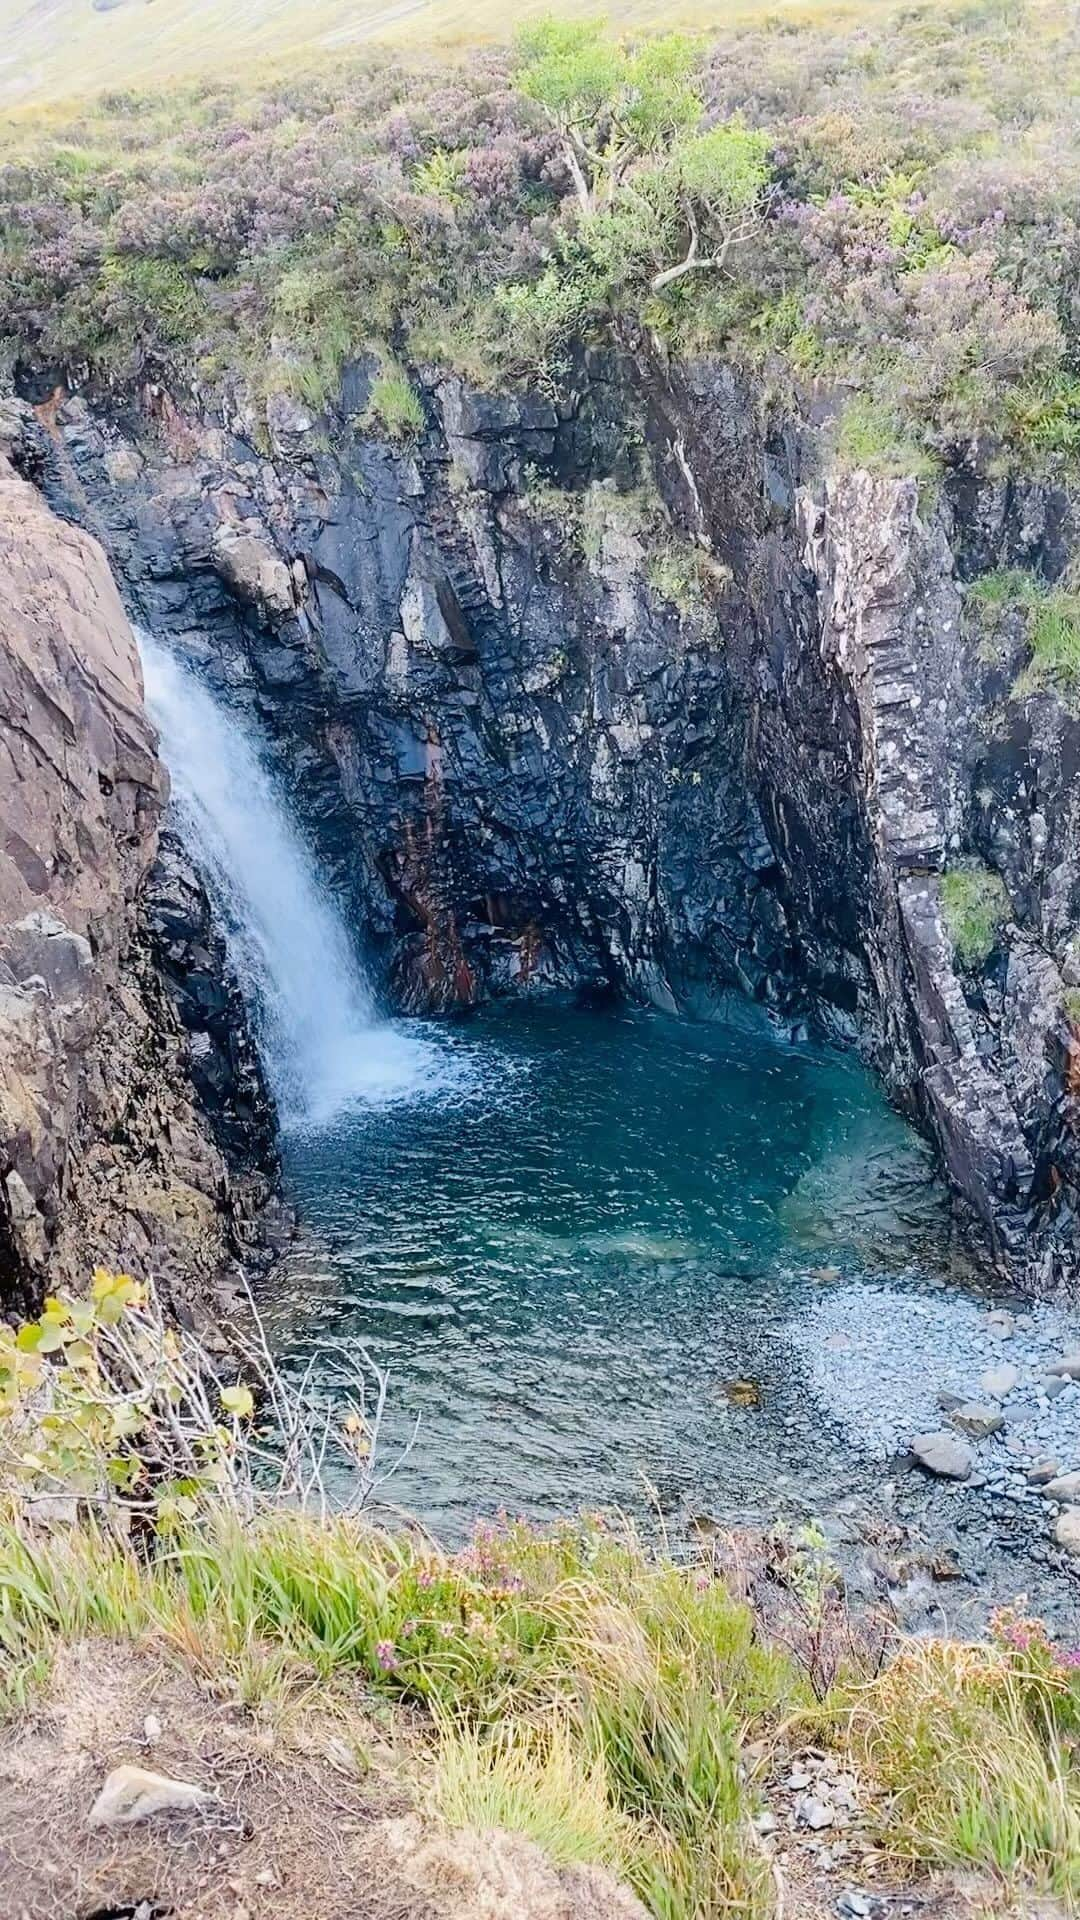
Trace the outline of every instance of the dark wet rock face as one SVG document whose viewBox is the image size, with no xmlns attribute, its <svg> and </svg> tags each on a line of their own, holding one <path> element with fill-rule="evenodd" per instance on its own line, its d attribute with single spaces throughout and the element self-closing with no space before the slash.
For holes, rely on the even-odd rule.
<svg viewBox="0 0 1080 1920">
<path fill-rule="evenodd" d="M 1065 1010 L 1067 988 L 1080 982 L 1079 724 L 1055 695 L 1012 696 L 1024 642 L 987 651 L 966 612 L 963 583 L 987 568 L 1025 564 L 1055 578 L 1074 542 L 1069 504 L 1052 489 L 955 479 L 929 504 L 911 481 L 816 474 L 814 436 L 787 419 L 764 417 L 759 398 L 724 367 L 664 368 L 637 347 L 584 360 L 560 398 L 479 395 L 434 374 L 425 384 L 426 431 L 414 447 L 398 450 L 345 424 L 364 414 L 369 373 L 352 369 L 329 438 L 294 402 L 276 401 L 263 454 L 243 418 L 212 424 L 151 391 L 128 420 L 67 402 L 43 461 L 53 498 L 105 541 L 133 611 L 260 720 L 300 814 L 364 935 L 390 1001 L 440 1011 L 515 991 L 621 992 L 698 1013 L 734 990 L 866 1048 L 895 1096 L 937 1139 L 954 1182 L 996 1255 L 1028 1286 L 1076 1285 L 1080 1052 Z M 970 855 L 1002 875 L 1011 905 L 993 956 L 976 974 L 959 968 L 941 906 L 941 868 Z"/>
<path fill-rule="evenodd" d="M 233 1168 L 255 1177 L 276 1165 L 276 1119 L 247 1015 L 243 994 L 228 961 L 224 938 L 214 919 L 205 889 L 188 853 L 172 829 L 160 835 L 157 857 L 142 890 L 141 909 L 150 951 L 187 1035 L 190 1078 L 217 1143 Z"/>
</svg>

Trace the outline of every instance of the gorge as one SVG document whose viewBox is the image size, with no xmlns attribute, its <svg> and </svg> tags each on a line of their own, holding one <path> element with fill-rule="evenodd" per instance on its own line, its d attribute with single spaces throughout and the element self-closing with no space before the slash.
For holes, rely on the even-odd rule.
<svg viewBox="0 0 1080 1920">
<path fill-rule="evenodd" d="M 1080 120 L 1080 15 L 1061 0 L 744 0 L 713 18 L 698 0 L 630 0 L 613 18 L 458 0 L 0 0 L 0 1917 L 27 1920 L 521 1920 L 1065 1920 L 1080 1909 Z"/>
<path fill-rule="evenodd" d="M 141 626 L 147 699 L 175 796 L 163 853 L 145 886 L 147 954 L 187 1033 L 187 1079 L 213 1153 L 224 1156 L 213 1300 L 230 1300 L 229 1261 L 264 1247 L 285 1257 L 259 1298 L 287 1366 L 359 1337 L 395 1370 L 399 1438 L 419 1411 L 426 1440 L 400 1473 L 400 1497 L 454 1535 L 492 1496 L 541 1512 L 584 1498 L 635 1505 L 644 1473 L 673 1513 L 713 1505 L 729 1518 L 874 1509 L 882 1475 L 952 1384 L 970 1393 L 989 1362 L 977 1295 L 958 1324 L 939 1292 L 993 1269 L 1023 1292 L 1068 1294 L 1072 1270 L 1070 1047 L 1072 716 L 1052 694 L 1025 704 L 1004 736 L 983 726 L 1009 674 L 962 603 L 964 566 L 1058 552 L 1065 501 L 1000 486 L 922 510 L 914 481 L 813 481 L 797 427 L 763 424 L 758 403 L 723 370 L 699 369 L 693 390 L 635 359 L 591 357 L 565 403 L 489 397 L 442 379 L 425 389 L 426 437 L 408 450 L 355 427 L 372 367 L 352 369 L 329 446 L 302 408 L 273 407 L 274 454 L 150 389 L 134 413 L 63 397 L 12 411 L 12 453 L 59 514 L 93 529 Z M 1008 872 L 1013 913 L 974 987 L 952 945 L 938 872 L 957 852 Z M 984 1524 L 960 1558 L 987 1594 L 1009 1595 L 1040 1501 L 992 1481 Z M 909 1475 L 893 1523 L 954 1551 L 956 1506 Z M 938 1148 L 963 1210 L 957 1227 L 919 1144 L 846 1054 L 856 1049 Z M 876 1347 L 873 1326 L 898 1298 L 922 1312 L 915 1374 Z M 1016 1353 L 1035 1372 L 1071 1339 L 1068 1322 L 1032 1323 Z M 124 1196 L 95 1230 L 110 1261 L 132 1243 Z M 276 1200 L 275 1109 L 296 1243 Z M 728 1386 L 749 1379 L 763 1408 L 727 1406 Z M 661 548 L 683 561 L 677 581 L 654 564 Z"/>
</svg>

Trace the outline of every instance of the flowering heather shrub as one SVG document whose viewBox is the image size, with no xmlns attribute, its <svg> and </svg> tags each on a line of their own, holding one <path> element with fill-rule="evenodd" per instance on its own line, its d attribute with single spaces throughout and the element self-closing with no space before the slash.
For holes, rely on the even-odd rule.
<svg viewBox="0 0 1080 1920">
<path fill-rule="evenodd" d="M 266 387 L 270 365 L 290 367 L 317 404 L 332 403 L 343 358 L 376 345 L 401 359 L 450 359 L 476 380 L 555 378 L 567 337 L 603 329 L 620 310 L 637 311 L 671 348 L 764 360 L 793 380 L 843 384 L 896 426 L 892 447 L 947 458 L 978 448 L 1064 463 L 1080 450 L 1080 130 L 1064 78 L 1078 54 L 1080 22 L 1059 0 L 955 0 L 954 4 L 829 24 L 782 19 L 730 29 L 709 45 L 663 35 L 622 51 L 592 25 L 535 29 L 519 48 L 410 62 L 376 50 L 353 62 L 267 80 L 252 89 L 206 80 L 165 97 L 116 91 L 35 133 L 24 121 L 0 131 L 0 330 L 8 355 L 123 382 L 148 370 Z M 738 210 L 682 157 L 714 152 L 744 143 L 754 174 Z"/>
</svg>

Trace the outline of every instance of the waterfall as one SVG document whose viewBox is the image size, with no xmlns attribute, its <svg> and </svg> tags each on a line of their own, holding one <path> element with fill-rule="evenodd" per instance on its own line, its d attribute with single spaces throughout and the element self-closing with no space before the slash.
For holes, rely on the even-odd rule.
<svg viewBox="0 0 1080 1920">
<path fill-rule="evenodd" d="M 339 909 L 318 876 L 313 858 L 274 787 L 250 727 L 146 632 L 138 634 L 148 708 L 159 730 L 181 834 L 200 871 L 222 924 L 228 950 L 251 1011 L 254 1030 L 283 1127 L 325 1126 L 345 1108 L 376 1105 L 428 1094 L 454 1078 L 453 1050 L 403 1024 L 380 1020 Z"/>
</svg>

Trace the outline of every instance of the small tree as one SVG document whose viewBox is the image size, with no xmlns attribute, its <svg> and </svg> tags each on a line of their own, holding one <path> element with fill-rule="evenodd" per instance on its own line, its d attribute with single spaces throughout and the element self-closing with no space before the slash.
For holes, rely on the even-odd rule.
<svg viewBox="0 0 1080 1920">
<path fill-rule="evenodd" d="M 662 170 L 665 177 L 663 184 L 673 201 L 685 233 L 685 252 L 676 263 L 658 267 L 650 283 L 654 293 L 695 271 L 724 269 L 733 248 L 749 239 L 761 226 L 769 177 L 767 136 L 729 121 L 675 147 Z"/>
<path fill-rule="evenodd" d="M 631 52 L 613 40 L 597 22 L 576 23 L 547 19 L 521 36 L 518 85 L 541 105 L 561 136 L 564 156 L 576 190 L 584 248 L 612 285 L 648 281 L 654 294 L 694 272 L 724 270 L 734 248 L 757 232 L 764 214 L 769 176 L 767 136 L 733 121 L 696 133 L 705 105 L 692 77 L 696 57 L 693 43 L 679 34 L 662 35 Z"/>
<path fill-rule="evenodd" d="M 620 182 L 634 162 L 664 149 L 699 121 L 704 104 L 690 77 L 697 57 L 692 41 L 676 33 L 662 35 L 631 52 L 608 36 L 601 22 L 567 22 L 548 17 L 525 31 L 518 42 L 521 61 L 516 78 L 521 91 L 538 102 L 561 137 L 564 156 L 583 216 L 613 204 Z"/>
<path fill-rule="evenodd" d="M 621 184 L 613 205 L 582 222 L 582 240 L 611 285 L 647 283 L 654 294 L 694 272 L 724 270 L 734 249 L 760 229 L 767 203 L 768 170 L 766 137 L 732 122 L 677 142 L 669 152 L 632 170 Z"/>
</svg>

